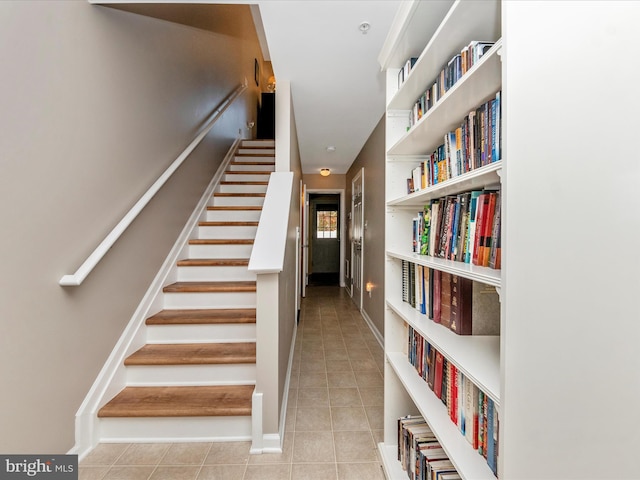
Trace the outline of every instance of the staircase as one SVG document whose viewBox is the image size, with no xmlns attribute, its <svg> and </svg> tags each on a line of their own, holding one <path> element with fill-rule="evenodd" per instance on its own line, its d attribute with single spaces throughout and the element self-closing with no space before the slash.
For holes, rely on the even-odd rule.
<svg viewBox="0 0 640 480">
<path fill-rule="evenodd" d="M 175 267 L 177 281 L 164 287 L 162 295 L 163 310 L 146 319 L 146 344 L 125 359 L 126 387 L 99 410 L 100 441 L 181 441 L 250 439 L 251 435 L 251 413 L 252 395 L 256 381 L 256 309 L 256 276 L 247 269 L 270 174 L 275 170 L 275 153 L 274 140 L 244 141 L 228 167 L 207 208 L 206 218 L 200 222 L 188 246 L 188 257 L 178 261 Z"/>
</svg>

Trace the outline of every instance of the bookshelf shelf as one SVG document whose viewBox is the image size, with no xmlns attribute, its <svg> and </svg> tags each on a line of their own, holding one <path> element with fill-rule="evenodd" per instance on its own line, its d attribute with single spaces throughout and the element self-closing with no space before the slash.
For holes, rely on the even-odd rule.
<svg viewBox="0 0 640 480">
<path fill-rule="evenodd" d="M 501 61 L 498 53 L 502 47 L 502 43 L 499 39 L 494 46 L 483 56 L 481 60 L 468 71 L 421 119 L 388 150 L 388 155 L 420 155 L 429 154 L 441 143 L 445 133 L 459 125 L 464 117 L 470 111 L 494 96 L 501 86 Z M 418 97 L 416 97 L 408 108 L 409 110 Z"/>
<path fill-rule="evenodd" d="M 446 408 L 430 389 L 426 383 L 416 372 L 403 353 L 395 352 L 387 352 L 387 361 L 392 371 L 403 385 L 418 409 L 427 422 L 451 460 L 461 477 L 468 479 L 496 479 L 483 457 L 475 451 L 448 416 Z"/>
<path fill-rule="evenodd" d="M 430 200 L 475 189 L 483 188 L 500 185 L 500 172 L 502 168 L 502 161 L 498 161 L 465 173 L 454 178 L 413 193 L 387 202 L 387 206 L 417 206 L 421 207 Z"/>
<path fill-rule="evenodd" d="M 411 326 L 434 347 L 439 351 L 476 385 L 487 394 L 499 405 L 500 385 L 500 336 L 458 335 L 442 325 L 437 324 L 402 300 L 398 298 L 388 298 L 387 304 L 402 320 Z"/>
<path fill-rule="evenodd" d="M 494 41 L 500 37 L 500 3 L 493 1 L 477 1 L 464 3 L 458 0 L 451 7 L 435 32 L 418 58 L 408 77 L 388 104 L 388 110 L 409 110 L 424 91 L 426 86 L 431 84 L 454 53 L 459 52 L 469 43 L 469 39 L 484 41 Z M 457 28 L 461 23 L 470 25 L 468 29 Z M 476 65 L 466 74 L 471 75 Z M 404 59 L 410 58 L 408 54 Z M 434 18 L 432 13 L 429 18 Z"/>
<path fill-rule="evenodd" d="M 404 480 L 407 476 L 397 459 L 398 438 L 397 421 L 400 416 L 420 414 L 424 417 L 463 479 L 496 479 L 488 461 L 474 449 L 450 418 L 445 405 L 432 391 L 408 360 L 406 350 L 410 326 L 426 340 L 479 389 L 492 399 L 499 414 L 501 398 L 503 362 L 500 336 L 460 335 L 431 320 L 403 300 L 402 260 L 501 289 L 503 271 L 412 252 L 414 220 L 430 201 L 474 190 L 501 188 L 501 172 L 506 158 L 465 173 L 411 194 L 407 194 L 407 180 L 415 169 L 444 142 L 445 135 L 459 127 L 467 115 L 495 97 L 502 88 L 502 0 L 419 1 L 403 2 L 378 61 L 387 74 L 386 156 L 385 179 L 386 205 L 385 228 L 386 259 L 385 268 L 385 387 L 384 440 L 379 447 L 387 478 Z M 423 93 L 431 88 L 444 66 L 472 41 L 496 42 L 407 132 L 410 112 Z M 398 88 L 398 73 L 411 56 L 417 59 L 404 83 Z M 505 318 L 500 318 L 500 332 L 504 332 Z"/>
<path fill-rule="evenodd" d="M 409 251 L 405 252 L 397 250 L 387 250 L 387 255 L 390 257 L 408 261 L 434 269 L 446 272 L 486 284 L 501 288 L 501 270 L 492 269 L 488 267 L 484 267 L 445 259 L 426 255 L 420 255 Z"/>
</svg>

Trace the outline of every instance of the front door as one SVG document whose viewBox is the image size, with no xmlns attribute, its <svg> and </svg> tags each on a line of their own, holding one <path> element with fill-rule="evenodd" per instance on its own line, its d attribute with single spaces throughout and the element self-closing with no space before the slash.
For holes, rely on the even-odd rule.
<svg viewBox="0 0 640 480">
<path fill-rule="evenodd" d="M 357 306 L 362 309 L 362 285 L 363 267 L 362 260 L 363 238 L 363 191 L 364 187 L 363 182 L 364 178 L 363 173 L 363 168 L 356 176 L 352 181 L 352 235 L 351 239 L 352 277 L 352 297 Z"/>
<path fill-rule="evenodd" d="M 311 260 L 310 273 L 310 283 L 335 284 L 339 283 L 340 257 L 340 210 L 339 195 L 319 194 L 311 194 L 310 199 L 310 251 Z"/>
</svg>

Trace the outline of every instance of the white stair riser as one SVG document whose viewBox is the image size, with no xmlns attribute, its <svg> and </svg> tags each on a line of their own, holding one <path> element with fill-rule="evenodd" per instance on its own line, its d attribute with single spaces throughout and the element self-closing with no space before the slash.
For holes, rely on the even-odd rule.
<svg viewBox="0 0 640 480">
<path fill-rule="evenodd" d="M 262 206 L 264 203 L 265 197 L 258 196 L 254 197 L 253 196 L 249 197 L 233 196 L 235 197 L 215 196 L 213 198 L 213 206 Z"/>
<path fill-rule="evenodd" d="M 252 239 L 256 237 L 257 226 L 199 226 L 199 239 Z"/>
<path fill-rule="evenodd" d="M 255 384 L 256 378 L 256 367 L 255 363 L 243 364 L 201 365 L 176 365 L 154 366 L 126 366 L 127 386 L 199 386 Z"/>
<path fill-rule="evenodd" d="M 259 221 L 262 211 L 260 210 L 207 210 L 206 217 L 206 221 L 247 221 L 254 222 Z"/>
<path fill-rule="evenodd" d="M 241 148 L 237 151 L 236 155 L 249 155 L 262 154 L 269 155 L 272 159 L 274 158 L 273 154 L 275 153 L 275 149 L 266 147 L 267 148 Z"/>
<path fill-rule="evenodd" d="M 99 418 L 100 442 L 109 443 L 121 442 L 142 443 L 169 442 L 190 441 L 188 442 L 205 441 L 211 442 L 218 441 L 245 441 L 251 439 L 251 416 L 220 416 L 218 417 L 150 417 L 128 418 Z"/>
<path fill-rule="evenodd" d="M 178 281 L 211 281 L 215 280 L 236 281 L 255 281 L 257 276 L 254 272 L 249 272 L 246 266 L 181 266 L 177 268 Z"/>
<path fill-rule="evenodd" d="M 254 140 L 243 140 L 239 148 L 248 147 L 262 147 L 266 148 L 268 147 L 275 148 L 275 140 L 271 139 L 258 139 Z"/>
<path fill-rule="evenodd" d="M 270 172 L 265 172 L 264 174 L 260 173 L 261 174 L 248 174 L 242 173 L 234 174 L 224 173 L 224 181 L 261 181 L 259 182 L 269 181 Z"/>
<path fill-rule="evenodd" d="M 168 293 L 164 293 L 164 308 L 169 309 L 194 308 L 256 308 L 256 292 L 239 292 L 207 293 L 173 292 Z"/>
<path fill-rule="evenodd" d="M 218 191 L 222 193 L 266 193 L 267 185 L 255 185 L 249 184 L 247 185 L 220 185 Z"/>
<path fill-rule="evenodd" d="M 233 163 L 228 166 L 227 171 L 262 171 L 271 173 L 275 170 L 275 166 L 270 164 L 262 165 L 256 165 L 250 164 L 248 160 L 247 162 L 240 162 L 233 164 Z M 253 159 L 252 162 L 264 162 L 269 160 L 261 159 Z"/>
<path fill-rule="evenodd" d="M 255 342 L 256 336 L 256 323 L 241 323 L 239 324 L 218 324 L 168 325 L 151 325 L 147 327 L 147 344 L 201 343 L 206 342 L 222 343 L 239 342 Z"/>
<path fill-rule="evenodd" d="M 250 258 L 253 246 L 254 245 L 189 245 L 189 258 Z"/>
</svg>

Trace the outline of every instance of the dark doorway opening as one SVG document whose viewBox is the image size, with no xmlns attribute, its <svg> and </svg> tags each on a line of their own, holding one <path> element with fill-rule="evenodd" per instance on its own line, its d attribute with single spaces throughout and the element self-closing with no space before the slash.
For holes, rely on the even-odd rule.
<svg viewBox="0 0 640 480">
<path fill-rule="evenodd" d="M 340 260 L 340 238 L 341 234 L 340 227 L 340 194 L 309 194 L 309 229 L 310 237 L 309 246 L 308 285 L 339 285 Z"/>
</svg>

